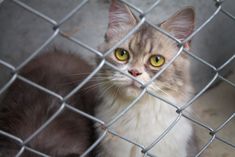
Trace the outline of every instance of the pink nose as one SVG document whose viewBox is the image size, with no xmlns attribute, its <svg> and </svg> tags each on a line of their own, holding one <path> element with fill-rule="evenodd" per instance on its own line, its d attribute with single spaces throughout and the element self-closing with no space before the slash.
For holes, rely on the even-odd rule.
<svg viewBox="0 0 235 157">
<path fill-rule="evenodd" d="M 136 77 L 142 74 L 142 73 L 135 69 L 132 69 L 130 70 L 127 71 L 133 76 Z"/>
</svg>

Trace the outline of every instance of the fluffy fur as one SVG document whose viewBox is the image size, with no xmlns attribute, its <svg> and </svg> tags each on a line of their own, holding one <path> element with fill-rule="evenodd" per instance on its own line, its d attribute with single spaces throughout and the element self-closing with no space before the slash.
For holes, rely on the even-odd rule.
<svg viewBox="0 0 235 157">
<path fill-rule="evenodd" d="M 32 134 L 58 110 L 62 102 L 57 98 L 46 93 L 22 81 L 17 79 L 8 90 L 0 104 L 0 129 L 16 136 L 24 140 L 28 138 Z M 94 134 L 91 122 L 86 118 L 65 108 L 64 109 L 53 122 L 38 135 L 26 144 L 29 147 L 51 156 L 62 157 L 77 157 L 83 153 L 92 143 Z M 67 95 L 71 91 L 91 72 L 90 67 L 82 60 L 77 56 L 65 53 L 60 50 L 56 50 L 44 54 L 34 59 L 21 70 L 20 74 L 34 82 L 63 96 Z M 15 141 L 0 134 L 0 156 L 7 157 L 12 157 L 16 155 L 22 146 Z M 91 107 L 83 105 L 89 103 L 83 100 L 91 100 L 85 97 L 80 90 L 67 102 L 74 107 L 89 113 L 92 113 Z M 39 156 L 25 150 L 21 157 L 34 157 Z M 91 90 L 89 94 L 93 94 Z"/>
<path fill-rule="evenodd" d="M 162 134 L 167 127 L 176 119 L 177 115 L 175 109 L 162 101 L 147 94 L 145 94 L 135 105 L 135 106 L 110 127 L 115 131 L 122 136 L 141 144 L 146 147 Z M 140 29 L 119 47 L 128 51 L 130 56 L 129 61 L 124 63 L 116 59 L 114 53 L 107 57 L 107 60 L 118 67 L 122 71 L 128 73 L 128 71 L 135 69 L 142 74 L 134 77 L 143 83 L 147 83 L 162 67 L 156 68 L 152 67 L 149 63 L 150 56 L 157 54 L 165 57 L 166 63 L 169 62 L 179 49 L 174 41 L 166 37 L 152 28 L 148 24 L 144 24 Z M 110 122 L 114 118 L 130 104 L 141 92 L 140 85 L 130 78 L 107 66 L 101 71 L 99 76 L 105 83 L 99 86 L 102 102 L 96 109 L 96 116 L 106 122 Z M 161 97 L 175 104 L 179 105 L 185 102 L 190 98 L 193 91 L 191 86 L 190 77 L 190 63 L 186 55 L 182 54 L 177 59 L 158 79 L 148 86 L 148 90 Z M 192 156 L 187 149 L 188 144 L 193 134 L 193 130 L 189 122 L 182 117 L 175 127 L 154 147 L 148 152 L 161 157 L 181 157 Z M 128 7 L 118 1 L 113 0 L 111 4 L 109 16 L 109 26 L 106 35 L 106 41 L 100 47 L 100 51 L 107 51 L 126 34 L 129 30 L 135 26 L 138 21 L 136 17 L 133 15 Z M 173 35 L 180 40 L 184 40 L 193 31 L 194 23 L 194 11 L 190 8 L 186 8 L 162 23 L 161 27 Z M 98 157 L 138 157 L 142 154 L 140 149 L 133 145 L 117 137 L 109 135 L 101 143 Z M 103 133 L 102 128 L 97 133 Z"/>
</svg>

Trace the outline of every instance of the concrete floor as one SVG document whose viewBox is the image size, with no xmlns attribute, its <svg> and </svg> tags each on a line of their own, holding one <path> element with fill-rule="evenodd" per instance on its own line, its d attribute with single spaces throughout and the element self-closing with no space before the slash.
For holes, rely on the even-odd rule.
<svg viewBox="0 0 235 157">
<path fill-rule="evenodd" d="M 210 126 L 210 128 L 214 129 L 218 127 L 228 119 L 231 115 L 235 113 L 235 88 L 225 82 L 221 82 L 219 85 L 209 90 L 193 103 L 194 112 L 193 117 L 201 122 Z M 204 152 L 201 156 L 208 157 L 235 157 L 235 149 L 225 144 L 218 140 L 214 140 Z M 235 116 L 224 128 L 217 133 L 218 136 L 235 145 Z M 195 125 L 196 133 L 199 140 L 200 146 L 201 147 L 206 144 L 211 136 L 208 134 L 208 130 L 202 128 L 202 127 Z M 228 80 L 235 82 L 235 74 L 228 76 Z"/>
<path fill-rule="evenodd" d="M 0 1 L 0 58 L 14 65 L 18 65 L 24 60 L 50 36 L 53 32 L 49 29 L 50 25 L 44 21 L 24 10 L 18 6 L 8 1 L 4 1 L 1 6 L 1 0 Z M 235 22 L 230 19 L 223 14 L 219 14 L 208 26 L 196 35 L 193 41 L 193 52 L 211 63 L 217 67 L 230 57 L 235 51 Z M 107 25 L 107 12 L 109 4 L 109 0 L 92 0 L 77 14 L 63 25 L 61 29 L 71 34 L 83 42 L 88 44 L 95 49 L 103 39 L 103 35 Z M 193 104 L 194 111 L 191 116 L 206 124 L 214 129 L 221 125 L 225 120 L 235 112 L 235 88 L 223 82 L 206 92 L 198 99 Z M 153 20 L 157 23 L 169 16 L 177 10 L 186 6 L 191 5 L 195 7 L 197 16 L 197 27 L 205 21 L 215 9 L 213 1 L 179 0 L 181 1 L 163 0 L 160 4 L 151 14 L 148 18 Z M 36 0 L 32 1 L 28 0 L 21 0 L 24 2 L 56 20 L 60 19 L 70 11 L 80 0 L 68 0 L 65 5 L 64 0 L 46 0 L 42 1 Z M 204 152 L 201 156 L 208 157 L 235 157 L 235 149 L 215 139 Z M 58 37 L 45 49 L 57 46 L 66 50 L 71 50 L 75 52 L 79 51 L 85 59 L 92 63 L 94 61 L 93 55 L 75 44 L 60 37 Z M 207 68 L 195 61 L 192 68 L 192 74 L 196 90 L 199 91 L 206 83 L 211 75 Z M 231 143 L 235 144 L 235 117 L 217 134 L 221 137 Z M 200 148 L 207 143 L 210 137 L 207 130 L 195 125 L 196 131 L 200 144 Z M 4 85 L 9 78 L 9 71 L 0 65 L 0 88 Z M 142 9 L 148 8 L 155 0 L 148 0 L 144 1 L 136 0 L 129 1 Z M 235 16 L 235 1 L 231 0 L 227 0 L 224 6 Z M 235 74 L 233 73 L 228 76 L 228 79 L 235 83 Z M 235 67 L 234 63 L 228 71 L 232 71 Z"/>
</svg>

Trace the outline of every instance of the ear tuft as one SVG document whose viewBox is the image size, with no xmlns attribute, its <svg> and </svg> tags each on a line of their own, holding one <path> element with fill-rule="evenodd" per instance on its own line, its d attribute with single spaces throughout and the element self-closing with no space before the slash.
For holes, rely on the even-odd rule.
<svg viewBox="0 0 235 157">
<path fill-rule="evenodd" d="M 112 38 L 112 36 L 120 32 L 120 31 L 124 31 L 125 29 L 130 27 L 136 25 L 137 21 L 135 17 L 129 8 L 125 5 L 117 0 L 112 0 L 111 3 L 109 11 L 109 19 L 108 30 L 106 34 L 106 38 Z"/>
<path fill-rule="evenodd" d="M 162 23 L 161 26 L 162 28 L 171 33 L 177 38 L 182 41 L 185 39 L 193 32 L 195 24 L 195 13 L 193 8 L 189 7 L 178 12 L 174 15 Z"/>
</svg>

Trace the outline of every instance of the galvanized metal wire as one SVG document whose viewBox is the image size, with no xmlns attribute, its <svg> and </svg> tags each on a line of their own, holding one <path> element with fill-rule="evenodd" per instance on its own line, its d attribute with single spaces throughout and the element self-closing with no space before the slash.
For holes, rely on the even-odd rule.
<svg viewBox="0 0 235 157">
<path fill-rule="evenodd" d="M 46 22 L 50 23 L 54 32 L 48 39 L 25 60 L 18 66 L 15 66 L 5 61 L 0 58 L 0 64 L 11 71 L 12 75 L 8 82 L 0 89 L 0 95 L 6 91 L 17 78 L 51 96 L 58 98 L 61 102 L 61 103 L 58 109 L 45 123 L 32 134 L 27 139 L 23 140 L 15 136 L 0 129 L 0 134 L 17 142 L 22 147 L 15 156 L 20 157 L 26 150 L 43 157 L 48 157 L 49 155 L 29 147 L 27 144 L 49 125 L 65 108 L 83 116 L 105 127 L 104 133 L 80 156 L 84 157 L 88 154 L 105 138 L 107 134 L 111 134 L 127 142 L 132 144 L 141 149 L 144 156 L 154 157 L 158 154 L 150 154 L 149 151 L 163 139 L 168 133 L 178 122 L 182 118 L 186 118 L 198 126 L 205 128 L 208 132 L 208 136 L 212 136 L 211 137 L 195 156 L 200 156 L 208 147 L 212 142 L 216 139 L 235 149 L 235 144 L 227 141 L 218 135 L 231 120 L 235 118 L 235 113 L 234 113 L 224 121 L 221 125 L 214 129 L 208 125 L 190 117 L 185 114 L 185 110 L 192 105 L 192 103 L 196 100 L 218 79 L 227 83 L 235 89 L 235 83 L 223 77 L 220 73 L 220 71 L 227 67 L 235 58 L 235 54 L 222 65 L 218 68 L 183 47 L 184 43 L 190 40 L 197 34 L 221 12 L 230 18 L 235 21 L 235 16 L 222 7 L 223 1 L 218 0 L 214 0 L 216 9 L 210 17 L 202 24 L 189 36 L 182 42 L 158 26 L 153 24 L 145 18 L 152 10 L 158 6 L 160 0 L 156 0 L 150 7 L 145 10 L 142 10 L 129 2 L 125 0 L 120 0 L 138 13 L 140 18 L 138 23 L 131 31 L 110 49 L 106 52 L 102 53 L 79 40 L 73 37 L 66 35 L 60 28 L 65 22 L 75 14 L 89 2 L 89 0 L 84 0 L 60 20 L 57 21 L 19 0 L 13 0 L 11 1 L 26 10 L 31 14 L 34 14 Z M 46 88 L 41 86 L 18 74 L 18 71 L 22 69 L 28 63 L 39 54 L 41 53 L 43 49 L 53 41 L 57 36 L 61 36 L 93 53 L 98 57 L 100 57 L 101 61 L 90 75 L 80 84 L 67 95 L 64 97 Z M 144 22 L 149 24 L 158 31 L 175 41 L 180 46 L 179 50 L 168 64 L 165 65 L 160 72 L 155 75 L 148 83 L 144 84 L 129 74 L 122 71 L 106 60 L 105 61 L 105 56 L 109 55 L 117 47 L 125 41 L 143 25 Z M 142 86 L 142 91 L 136 99 L 132 101 L 129 105 L 114 118 L 110 122 L 106 123 L 94 116 L 75 108 L 66 101 L 83 87 L 93 76 L 97 74 L 104 65 L 106 65 L 118 71 L 140 83 Z M 147 89 L 148 85 L 152 83 L 156 79 L 174 62 L 181 53 L 184 53 L 206 66 L 214 71 L 214 76 L 194 97 L 184 104 L 179 107 L 177 104 L 173 104 L 156 95 Z M 113 124 L 130 110 L 132 109 L 145 93 L 157 98 L 167 103 L 169 106 L 173 107 L 178 115 L 175 119 L 161 135 L 155 139 L 152 139 L 152 143 L 145 147 L 117 133 L 111 128 Z"/>
</svg>

